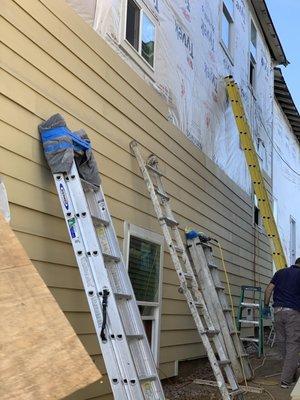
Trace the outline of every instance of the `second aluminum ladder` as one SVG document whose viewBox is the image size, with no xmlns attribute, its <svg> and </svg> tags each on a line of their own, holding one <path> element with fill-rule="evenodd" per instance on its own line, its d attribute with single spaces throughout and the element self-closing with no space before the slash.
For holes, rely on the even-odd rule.
<svg viewBox="0 0 300 400">
<path fill-rule="evenodd" d="M 161 179 L 162 175 L 158 169 L 156 157 L 152 155 L 146 163 L 142 156 L 136 141 L 132 141 L 130 145 L 135 156 L 142 174 L 152 201 L 157 218 L 160 225 L 176 271 L 179 280 L 181 293 L 185 296 L 187 303 L 195 323 L 197 330 L 205 349 L 223 400 L 229 400 L 235 398 L 241 400 L 244 398 L 243 393 L 238 384 L 225 348 L 223 342 L 220 331 L 216 330 L 199 287 L 190 262 L 178 228 L 178 223 L 175 219 L 169 203 L 169 197 L 165 191 Z M 230 387 L 229 390 L 226 384 L 226 379 Z"/>
</svg>

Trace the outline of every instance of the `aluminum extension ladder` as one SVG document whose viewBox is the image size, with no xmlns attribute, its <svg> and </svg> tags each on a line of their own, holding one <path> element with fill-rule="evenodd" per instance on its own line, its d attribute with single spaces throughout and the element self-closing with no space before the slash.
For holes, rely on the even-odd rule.
<svg viewBox="0 0 300 400">
<path fill-rule="evenodd" d="M 235 322 L 233 311 L 228 302 L 224 287 L 220 279 L 218 267 L 215 262 L 211 242 L 213 239 L 203 235 L 199 235 L 193 238 L 189 238 L 187 234 L 187 247 L 198 284 L 202 292 L 209 312 L 213 320 L 214 325 L 222 334 L 224 345 L 227 350 L 228 355 L 237 380 L 241 383 L 246 377 L 247 381 L 253 377 L 252 369 L 242 341 L 240 338 L 238 329 Z"/>
<path fill-rule="evenodd" d="M 161 400 L 165 399 L 160 381 L 144 329 L 130 280 L 124 263 L 110 215 L 101 186 L 97 187 L 81 179 L 74 161 L 69 174 L 53 174 L 57 190 L 70 237 L 80 272 L 92 317 L 114 397 L 118 400 Z"/>
<path fill-rule="evenodd" d="M 239 89 L 232 76 L 225 77 L 225 79 L 228 96 L 231 104 L 237 127 L 240 134 L 240 139 L 245 156 L 255 193 L 258 199 L 259 204 L 259 208 L 261 212 L 263 224 L 266 232 L 272 244 L 272 256 L 277 270 L 286 267 L 287 263 L 283 248 L 278 231 L 275 219 L 272 210 L 272 206 L 267 191 L 252 136 L 250 126 L 247 119 L 242 100 Z"/>
<path fill-rule="evenodd" d="M 157 160 L 155 156 L 151 155 L 146 163 L 140 152 L 137 142 L 133 141 L 130 146 L 136 158 L 152 201 L 157 218 L 160 225 L 176 271 L 180 282 L 180 292 L 184 294 L 189 308 L 195 322 L 197 330 L 204 346 L 219 388 L 223 400 L 229 400 L 235 398 L 241 400 L 244 398 L 242 389 L 240 389 L 233 371 L 230 360 L 228 358 L 226 350 L 223 345 L 220 331 L 216 330 L 214 326 L 196 279 L 178 228 L 178 223 L 174 218 L 169 202 L 170 198 L 165 191 L 161 179 L 162 175 L 157 166 Z M 230 387 L 228 390 L 225 380 L 225 375 Z M 215 350 L 218 356 L 218 360 L 215 354 Z M 210 341 L 212 338 L 213 346 Z"/>
</svg>

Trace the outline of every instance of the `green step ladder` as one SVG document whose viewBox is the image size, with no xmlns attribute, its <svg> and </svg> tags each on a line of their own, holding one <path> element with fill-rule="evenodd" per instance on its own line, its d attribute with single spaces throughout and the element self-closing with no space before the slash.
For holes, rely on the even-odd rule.
<svg viewBox="0 0 300 400">
<path fill-rule="evenodd" d="M 258 356 L 260 357 L 264 355 L 264 336 L 263 315 L 262 292 L 262 288 L 254 286 L 247 286 L 243 285 L 241 288 L 241 292 L 238 311 L 237 316 L 237 323 L 236 323 L 238 331 L 241 331 L 241 327 L 246 327 L 253 326 L 254 332 L 258 331 L 258 335 L 253 337 L 240 337 L 241 342 L 251 342 L 257 345 L 258 351 Z M 245 301 L 245 292 L 252 292 L 252 296 L 253 300 L 252 302 Z M 245 318 L 244 314 L 244 310 L 251 310 L 251 319 Z"/>
</svg>

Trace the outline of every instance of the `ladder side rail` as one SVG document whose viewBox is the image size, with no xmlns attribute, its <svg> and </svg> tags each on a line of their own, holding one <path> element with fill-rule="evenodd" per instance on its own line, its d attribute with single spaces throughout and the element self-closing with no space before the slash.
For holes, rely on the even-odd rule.
<svg viewBox="0 0 300 400">
<path fill-rule="evenodd" d="M 133 142 L 131 147 L 135 155 L 152 201 L 156 215 L 160 224 L 176 271 L 180 282 L 181 289 L 186 298 L 192 315 L 196 324 L 196 327 L 206 350 L 221 393 L 224 399 L 230 399 L 230 397 L 224 378 L 220 369 L 219 365 L 204 328 L 203 324 L 196 306 L 195 301 L 188 287 L 175 246 L 167 225 L 164 219 L 164 215 L 158 199 L 156 195 L 154 186 L 143 159 L 137 147 L 137 143 Z M 180 248 L 184 249 L 182 255 L 187 268 L 187 272 L 193 276 L 192 283 L 193 290 L 197 301 L 201 304 L 203 313 L 209 330 L 214 330 L 214 328 L 210 318 L 203 298 L 199 290 L 189 261 L 179 232 L 177 228 L 172 228 L 172 230 L 175 234 L 176 238 L 176 243 Z M 218 351 L 221 360 L 226 360 L 226 355 L 217 335 L 214 335 L 213 341 Z M 229 373 L 228 380 L 233 388 L 235 385 L 234 377 L 232 378 Z M 225 370 L 228 370 L 225 365 Z"/>
<path fill-rule="evenodd" d="M 120 247 L 118 242 L 117 237 L 112 220 L 111 216 L 108 210 L 107 204 L 104 195 L 101 186 L 98 194 L 97 192 L 97 196 L 99 199 L 99 206 L 104 218 L 109 221 L 109 225 L 106 229 L 107 239 L 112 253 L 120 259 L 118 271 L 121 276 L 122 282 L 122 287 L 132 296 L 132 300 L 134 300 L 129 302 L 133 308 L 133 316 L 139 315 L 139 310 L 137 305 L 136 300 L 135 294 L 130 280 Z M 142 333 L 146 336 L 143 324 L 141 318 L 135 318 L 134 322 L 136 331 Z M 155 366 L 154 360 L 152 357 L 154 365 Z"/>
<path fill-rule="evenodd" d="M 103 319 L 102 306 L 99 294 L 101 287 L 92 271 L 92 267 L 89 258 L 86 254 L 87 253 L 81 231 L 73 204 L 69 189 L 67 183 L 63 174 L 54 174 L 54 178 L 58 194 L 60 199 L 68 230 L 83 283 L 91 313 L 98 341 L 104 358 L 106 359 L 110 358 L 115 361 L 106 366 L 109 375 L 115 379 L 118 379 L 119 384 L 112 385 L 112 389 L 115 395 L 125 399 L 126 398 L 131 399 L 132 397 L 128 396 L 126 389 L 120 382 L 122 382 L 122 372 L 118 367 L 118 361 L 116 357 L 116 353 L 114 348 L 112 342 L 108 342 L 108 346 L 104 347 L 100 338 L 100 331 L 101 333 Z M 70 228 L 69 221 L 73 219 L 74 224 L 71 226 L 74 229 L 73 234 Z M 140 395 L 138 398 L 143 399 Z"/>
<path fill-rule="evenodd" d="M 277 227 L 273 213 L 269 197 L 265 184 L 263 175 L 258 158 L 252 136 L 250 127 L 248 122 L 239 90 L 237 85 L 231 77 L 226 77 L 226 86 L 235 118 L 245 156 L 255 193 L 257 195 L 261 212 L 264 227 L 266 232 L 272 243 L 272 253 L 275 265 L 277 269 L 283 268 L 287 266 L 287 262 Z"/>
<path fill-rule="evenodd" d="M 207 326 L 209 330 L 214 330 L 215 328 L 210 314 L 202 294 L 200 290 L 192 267 L 188 256 L 186 252 L 178 227 L 171 228 L 175 237 L 176 247 L 184 250 L 181 256 L 187 272 L 189 275 L 194 276 L 191 283 L 193 292 L 198 302 L 202 304 L 202 310 L 204 319 Z M 221 361 L 228 359 L 226 348 L 222 343 L 223 339 L 221 332 L 213 336 L 213 342 Z M 224 368 L 228 381 L 233 389 L 237 390 L 238 386 L 231 367 L 227 365 Z M 164 202 L 164 207 L 167 211 L 167 216 L 174 220 L 174 216 L 170 206 L 167 201 L 165 204 Z M 174 256 L 179 260 L 176 251 Z M 158 181 L 161 181 L 161 177 L 158 177 Z M 160 185 L 163 190 L 162 181 Z"/>
<path fill-rule="evenodd" d="M 131 321 L 134 331 L 128 333 L 137 333 L 143 335 L 143 339 L 140 339 L 139 342 L 142 346 L 141 351 L 143 351 L 146 362 L 143 366 L 139 366 L 144 368 L 148 367 L 144 374 L 157 374 L 157 370 L 150 346 L 147 338 L 144 326 L 140 317 L 137 318 L 140 314 L 133 288 L 127 271 L 117 238 L 111 216 L 109 212 L 105 197 L 101 186 L 96 195 L 97 197 L 97 202 L 99 206 L 99 212 L 102 218 L 110 222 L 106 230 L 107 238 L 111 252 L 120 259 L 117 269 L 110 269 L 112 278 L 115 272 L 119 275 L 113 280 L 116 282 L 121 279 L 122 286 L 129 295 L 130 293 L 131 299 L 125 303 L 129 309 L 128 311 L 132 318 Z M 162 390 L 160 382 L 156 390 L 162 394 Z"/>
<path fill-rule="evenodd" d="M 237 328 L 236 323 L 233 317 L 233 311 L 228 301 L 227 296 L 224 290 L 217 291 L 219 299 L 228 328 L 230 336 L 231 336 L 238 359 L 242 366 L 247 380 L 252 379 L 253 375 L 252 369 L 248 359 L 248 354 L 247 354 L 243 343 L 240 339 L 240 337 L 237 332 Z M 202 246 L 203 251 L 208 263 L 215 264 L 212 247 L 206 244 Z M 216 286 L 220 286 L 222 283 L 220 279 L 219 272 L 219 268 L 208 268 L 209 272 L 212 278 L 213 282 Z"/>
<path fill-rule="evenodd" d="M 228 326 L 218 294 L 217 290 L 209 270 L 204 252 L 199 239 L 188 240 L 189 250 L 194 264 L 195 274 L 201 289 L 208 308 L 209 312 L 214 324 L 218 324 L 224 344 L 224 346 L 227 350 L 228 356 L 231 361 L 233 369 L 238 381 L 243 381 L 243 373 L 232 338 L 230 334 Z"/>
<path fill-rule="evenodd" d="M 202 304 L 202 311 L 205 322 L 209 330 L 213 331 L 215 328 L 210 314 L 202 294 L 200 290 L 192 267 L 189 258 L 187 254 L 178 228 L 174 227 L 172 230 L 175 238 L 176 246 L 177 247 L 184 250 L 181 256 L 186 270 L 189 275 L 193 276 L 192 283 L 192 290 L 197 301 Z M 222 343 L 223 339 L 220 332 L 212 336 L 212 340 L 221 361 L 224 360 L 228 360 L 226 348 Z M 233 390 L 238 390 L 238 385 L 230 365 L 225 365 L 224 368 L 228 381 L 230 385 Z M 163 204 L 167 210 L 167 214 L 171 219 L 175 219 L 173 213 L 168 203 Z M 175 253 L 176 258 L 178 259 L 177 253 Z M 160 180 L 160 177 L 157 179 Z"/>
<path fill-rule="evenodd" d="M 78 224 L 83 237 L 86 253 L 90 253 L 89 258 L 91 267 L 97 287 L 98 294 L 102 292 L 102 294 L 104 289 L 109 290 L 108 303 L 107 324 L 106 328 L 107 334 L 107 342 L 103 341 L 99 335 L 97 335 L 105 361 L 106 367 L 109 374 L 112 390 L 114 390 L 116 386 L 123 385 L 129 399 L 144 399 L 143 394 L 139 383 L 139 379 L 126 338 L 126 333 L 122 324 L 116 300 L 114 295 L 110 289 L 110 282 L 103 258 L 100 245 L 95 231 L 86 200 L 75 163 L 74 162 L 68 179 L 66 182 L 71 200 L 77 217 Z M 114 353 L 121 371 L 122 381 L 115 381 L 114 375 L 115 367 L 114 362 L 110 359 L 111 353 L 107 350 L 112 346 L 114 349 Z M 82 218 L 83 213 L 87 214 Z M 99 268 L 100 264 L 104 268 Z"/>
</svg>

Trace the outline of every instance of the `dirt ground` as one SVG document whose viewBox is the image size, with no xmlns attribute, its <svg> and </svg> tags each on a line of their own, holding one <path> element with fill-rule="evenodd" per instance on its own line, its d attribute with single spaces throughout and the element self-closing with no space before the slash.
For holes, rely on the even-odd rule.
<svg viewBox="0 0 300 400">
<path fill-rule="evenodd" d="M 244 400 L 289 400 L 292 389 L 282 389 L 280 386 L 280 375 L 281 363 L 277 348 L 265 348 L 266 358 L 258 358 L 253 351 L 250 357 L 252 367 L 255 369 L 255 375 L 253 380 L 247 384 L 251 386 L 258 386 L 264 389 L 263 394 L 245 393 Z M 180 377 L 165 379 L 163 383 L 166 398 L 172 400 L 217 400 L 222 399 L 217 389 L 211 387 L 199 385 L 192 382 L 197 379 L 215 380 L 208 361 L 204 359 L 192 372 L 183 373 Z"/>
</svg>

